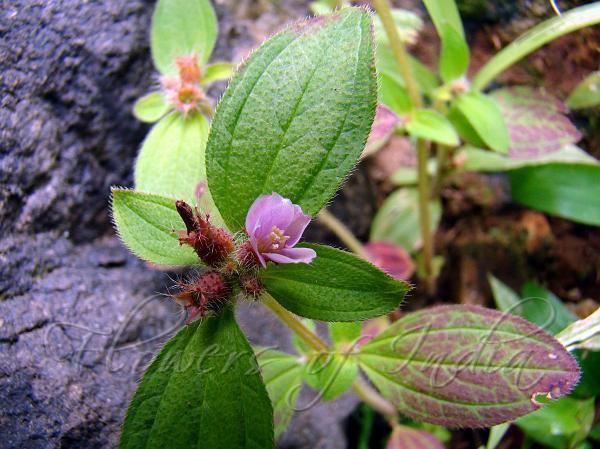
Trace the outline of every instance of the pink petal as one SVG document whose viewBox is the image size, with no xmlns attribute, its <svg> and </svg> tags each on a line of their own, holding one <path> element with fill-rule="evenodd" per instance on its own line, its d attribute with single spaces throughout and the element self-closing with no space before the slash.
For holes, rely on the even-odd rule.
<svg viewBox="0 0 600 449">
<path fill-rule="evenodd" d="M 400 246 L 390 242 L 382 241 L 370 242 L 364 246 L 367 253 L 369 261 L 383 270 L 393 277 L 400 280 L 408 280 L 413 274 L 415 269 L 415 265 L 409 254 Z"/>
<path fill-rule="evenodd" d="M 310 216 L 303 213 L 302 209 L 298 205 L 294 205 L 294 217 L 291 223 L 287 227 L 284 232 L 289 238 L 286 243 L 286 247 L 291 247 L 297 244 L 305 230 L 311 220 Z"/>
<path fill-rule="evenodd" d="M 254 235 L 259 240 L 266 238 L 274 226 L 285 232 L 286 229 L 294 219 L 294 206 L 289 199 L 284 198 L 275 192 L 270 195 L 264 195 L 255 200 L 248 213 L 246 221 L 246 230 L 250 235 Z"/>
<path fill-rule="evenodd" d="M 277 253 L 264 253 L 263 256 L 269 260 L 278 263 L 310 263 L 316 256 L 316 252 L 309 248 L 286 248 Z"/>
</svg>

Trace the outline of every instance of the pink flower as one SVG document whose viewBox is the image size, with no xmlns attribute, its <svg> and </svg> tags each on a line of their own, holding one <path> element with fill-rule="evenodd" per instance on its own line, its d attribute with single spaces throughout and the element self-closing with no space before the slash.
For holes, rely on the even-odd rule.
<svg viewBox="0 0 600 449">
<path fill-rule="evenodd" d="M 257 198 L 250 208 L 246 218 L 246 230 L 249 236 L 252 247 L 262 266 L 265 267 L 268 260 L 277 263 L 309 263 L 317 256 L 314 250 L 307 248 L 294 248 L 312 218 L 302 212 L 301 207 L 292 203 L 289 199 L 284 198 L 275 192 L 270 195 L 263 195 Z"/>
</svg>

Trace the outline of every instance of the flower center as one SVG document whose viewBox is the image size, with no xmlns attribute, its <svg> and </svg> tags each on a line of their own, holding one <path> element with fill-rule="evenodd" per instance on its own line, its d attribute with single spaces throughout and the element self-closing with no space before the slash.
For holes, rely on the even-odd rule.
<svg viewBox="0 0 600 449">
<path fill-rule="evenodd" d="M 267 252 L 274 251 L 278 251 L 284 248 L 286 243 L 289 238 L 289 236 L 284 235 L 284 232 L 276 226 L 274 224 L 271 231 L 268 235 Z"/>
</svg>

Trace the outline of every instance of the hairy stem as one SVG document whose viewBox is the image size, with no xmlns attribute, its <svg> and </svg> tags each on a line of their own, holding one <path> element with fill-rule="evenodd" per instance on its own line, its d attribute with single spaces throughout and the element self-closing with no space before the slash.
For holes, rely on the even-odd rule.
<svg viewBox="0 0 600 449">
<path fill-rule="evenodd" d="M 399 35 L 393 19 L 390 7 L 388 0 L 373 0 L 373 5 L 381 20 L 395 58 L 398 64 L 400 72 L 405 82 L 408 94 L 415 108 L 421 108 L 423 104 L 417 81 L 415 77 L 409 60 L 408 53 L 404 44 Z"/>
<path fill-rule="evenodd" d="M 364 258 L 367 258 L 367 253 L 362 244 L 348 228 L 344 224 L 328 211 L 326 209 L 322 209 L 317 215 L 317 219 L 337 236 L 341 242 L 345 244 L 351 251 Z"/>
<path fill-rule="evenodd" d="M 331 350 L 328 346 L 320 337 L 310 330 L 290 312 L 283 308 L 268 292 L 263 292 L 262 297 L 262 303 L 299 337 L 308 345 L 317 352 L 322 353 L 326 353 Z M 374 409 L 380 413 L 391 423 L 397 422 L 398 414 L 395 407 L 375 390 L 362 378 L 358 377 L 354 383 L 353 388 L 358 397 Z"/>
</svg>

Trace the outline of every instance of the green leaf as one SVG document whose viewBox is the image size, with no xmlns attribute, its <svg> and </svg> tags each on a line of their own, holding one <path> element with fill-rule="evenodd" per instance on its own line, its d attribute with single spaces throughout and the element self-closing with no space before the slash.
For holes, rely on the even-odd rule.
<svg viewBox="0 0 600 449">
<path fill-rule="evenodd" d="M 258 348 L 256 351 L 258 361 L 269 397 L 273 405 L 275 439 L 277 439 L 282 435 L 289 424 L 294 413 L 295 407 L 302 384 L 304 366 L 296 356 L 268 348 Z"/>
<path fill-rule="evenodd" d="M 299 354 L 310 354 L 314 352 L 314 349 L 295 333 L 292 333 L 291 337 L 291 341 L 294 348 Z M 300 318 L 301 323 L 308 329 L 312 332 L 316 334 L 316 325 L 314 321 L 309 319 L 304 318 Z"/>
<path fill-rule="evenodd" d="M 400 38 L 404 42 L 410 44 L 415 43 L 419 33 L 423 26 L 423 21 L 418 15 L 408 10 L 393 8 L 391 12 L 392 17 Z M 374 18 L 374 24 L 375 38 L 378 45 L 389 45 L 389 41 L 380 18 L 376 15 Z"/>
<path fill-rule="evenodd" d="M 124 449 L 155 448 L 185 449 L 196 448 L 226 449 L 237 448 L 273 448 L 273 410 L 257 366 L 253 351 L 235 321 L 232 309 L 227 307 L 220 316 L 197 321 L 180 331 L 163 349 L 147 370 L 130 405 L 125 421 L 119 448 Z"/>
<path fill-rule="evenodd" d="M 459 138 L 451 123 L 440 113 L 432 110 L 417 110 L 412 115 L 406 126 L 408 133 L 415 137 L 433 141 L 448 146 L 457 146 L 459 143 Z"/>
<path fill-rule="evenodd" d="M 333 322 L 329 324 L 329 333 L 332 341 L 335 347 L 343 347 L 355 344 L 361 335 L 362 325 L 360 322 Z"/>
<path fill-rule="evenodd" d="M 359 357 L 360 366 L 385 397 L 397 406 L 400 412 L 414 419 L 450 427 L 486 427 L 509 421 L 539 408 L 531 398 L 551 392 L 553 398 L 567 394 L 579 380 L 579 369 L 575 360 L 556 339 L 522 318 L 477 306 L 461 306 L 450 305 L 431 308 L 405 315 L 387 330 L 362 347 Z"/>
<path fill-rule="evenodd" d="M 445 24 L 448 24 L 464 38 L 464 32 L 459 12 L 454 0 L 424 0 L 423 3 L 424 3 L 431 18 L 440 36 L 443 34 L 441 31 Z"/>
<path fill-rule="evenodd" d="M 202 76 L 201 81 L 203 85 L 206 85 L 218 81 L 230 79 L 233 74 L 235 69 L 233 64 L 226 62 L 217 62 L 207 66 Z"/>
<path fill-rule="evenodd" d="M 326 401 L 333 400 L 350 389 L 355 381 L 358 374 L 358 364 L 355 356 L 336 352 L 332 352 L 325 355 L 315 355 L 307 365 L 304 374 L 304 378 L 308 385 L 318 392 L 322 399 Z"/>
<path fill-rule="evenodd" d="M 157 121 L 165 115 L 171 108 L 171 107 L 166 100 L 162 92 L 152 92 L 137 100 L 133 108 L 134 115 L 139 121 L 151 123 Z"/>
<path fill-rule="evenodd" d="M 463 138 L 473 144 L 478 146 L 482 142 L 493 150 L 502 153 L 507 153 L 509 146 L 509 138 L 507 129 L 501 112 L 495 100 L 483 94 L 474 91 L 458 96 L 453 104 L 449 117 Z M 465 129 L 465 124 L 459 117 L 463 118 L 471 129 Z M 473 132 L 476 133 L 477 139 L 473 140 Z"/>
<path fill-rule="evenodd" d="M 409 97 L 406 88 L 401 85 L 394 79 L 385 74 L 380 74 L 379 85 L 379 101 L 388 107 L 398 115 L 403 115 L 407 113 L 413 108 Z"/>
<path fill-rule="evenodd" d="M 331 197 L 357 161 L 368 137 L 375 112 L 377 87 L 373 64 L 373 43 L 368 12 L 358 8 L 346 8 L 330 16 L 315 18 L 295 25 L 269 39 L 249 58 L 232 80 L 217 109 L 211 129 L 207 150 L 207 165 L 208 181 L 216 203 L 226 223 L 234 230 L 240 229 L 250 206 L 259 195 L 276 192 L 297 204 L 308 214 L 315 215 Z"/>
<path fill-rule="evenodd" d="M 558 37 L 585 27 L 600 23 L 600 3 L 596 2 L 588 5 L 578 7 L 543 22 L 528 31 L 499 52 L 486 63 L 473 78 L 472 87 L 478 90 L 485 88 L 494 78 L 525 56 Z"/>
<path fill-rule="evenodd" d="M 206 145 L 209 127 L 207 120 L 202 114 L 195 112 L 186 117 L 178 112 L 173 112 L 158 122 L 149 133 L 143 143 L 135 167 L 135 188 L 141 191 L 163 195 L 167 195 L 194 204 L 198 203 L 196 192 L 199 184 L 206 181 L 206 173 L 204 161 Z M 211 221 L 217 226 L 222 225 L 222 221 L 213 203 L 209 190 L 205 188 L 199 205 L 211 215 Z"/>
<path fill-rule="evenodd" d="M 439 64 L 439 71 L 442 78 L 445 82 L 449 82 L 463 76 L 468 68 L 470 55 L 468 44 L 465 40 L 463 34 L 447 23 L 443 23 L 438 30 L 441 40 L 441 50 Z"/>
<path fill-rule="evenodd" d="M 464 164 L 460 165 L 463 170 L 486 172 L 493 172 L 514 170 L 523 167 L 543 165 L 553 163 L 563 163 L 593 165 L 598 165 L 599 162 L 580 148 L 574 145 L 568 145 L 556 151 L 545 154 L 516 159 L 496 153 L 469 146 L 464 147 L 459 153 L 459 157 L 464 156 Z"/>
<path fill-rule="evenodd" d="M 595 107 L 600 105 L 600 70 L 592 73 L 579 83 L 569 96 L 566 101 L 567 106 L 572 109 L 578 109 Z"/>
<path fill-rule="evenodd" d="M 387 313 L 395 309 L 401 302 L 408 289 L 407 284 L 392 278 L 369 263 L 350 253 L 321 245 L 301 245 L 315 250 L 318 256 L 309 264 L 271 264 L 261 272 L 261 277 L 267 291 L 286 308 L 296 314 L 304 317 L 326 321 L 361 321 Z"/>
<path fill-rule="evenodd" d="M 584 440 L 592 426 L 595 411 L 593 398 L 582 400 L 566 397 L 548 404 L 540 410 L 519 419 L 516 423 L 525 434 L 539 443 L 554 449 L 574 448 L 580 442 Z"/>
<path fill-rule="evenodd" d="M 384 202 L 374 218 L 371 229 L 370 236 L 370 241 L 388 241 L 396 244 L 412 252 L 422 245 L 420 234 L 418 207 L 418 193 L 416 189 L 407 187 L 398 190 L 391 194 Z M 429 213 L 432 233 L 436 231 L 441 215 L 441 205 L 439 201 L 431 200 L 429 206 Z"/>
<path fill-rule="evenodd" d="M 510 426 L 510 423 L 504 423 L 491 427 L 486 448 L 487 449 L 496 449 Z"/>
<path fill-rule="evenodd" d="M 178 238 L 174 231 L 186 228 L 175 207 L 175 199 L 123 189 L 112 188 L 112 214 L 117 231 L 120 237 L 129 249 L 136 255 L 145 260 L 156 264 L 177 266 L 182 265 L 198 265 L 200 261 L 190 246 L 180 246 Z"/>
<path fill-rule="evenodd" d="M 554 163 L 536 167 L 526 167 L 511 171 L 509 175 L 512 197 L 514 201 L 532 208 L 575 221 L 591 225 L 600 226 L 600 182 L 600 166 L 596 165 L 566 164 L 558 164 Z"/>
<path fill-rule="evenodd" d="M 177 68 L 174 62 L 177 57 L 195 54 L 202 64 L 209 60 L 216 41 L 218 30 L 217 17 L 209 0 L 158 0 L 153 14 L 151 28 L 151 50 L 154 63 L 157 69 L 164 74 L 177 74 Z"/>
<path fill-rule="evenodd" d="M 400 87 L 405 87 L 405 82 L 401 74 L 395 58 L 392 51 L 388 45 L 378 45 L 376 51 L 376 63 L 377 71 L 380 76 L 385 75 L 395 81 Z M 409 55 L 409 61 L 418 84 L 421 91 L 427 94 L 431 93 L 439 84 L 437 77 L 424 65 L 415 58 Z"/>
<path fill-rule="evenodd" d="M 497 279 L 490 275 L 489 280 L 497 307 L 503 311 L 518 315 L 530 321 L 551 334 L 555 335 L 571 323 L 577 319 L 554 294 L 535 283 L 531 282 L 526 283 L 523 287 L 521 298 L 513 290 Z"/>
<path fill-rule="evenodd" d="M 496 100 L 508 129 L 509 137 L 509 158 L 517 160 L 529 160 L 559 151 L 563 147 L 575 143 L 581 139 L 581 134 L 565 115 L 567 109 L 563 103 L 544 91 L 522 86 L 509 88 L 497 89 L 489 95 Z"/>
<path fill-rule="evenodd" d="M 586 318 L 573 323 L 561 332 L 557 337 L 563 344 L 569 348 L 576 348 L 589 349 L 599 351 L 600 349 L 600 309 L 597 309 L 596 311 Z"/>
</svg>

